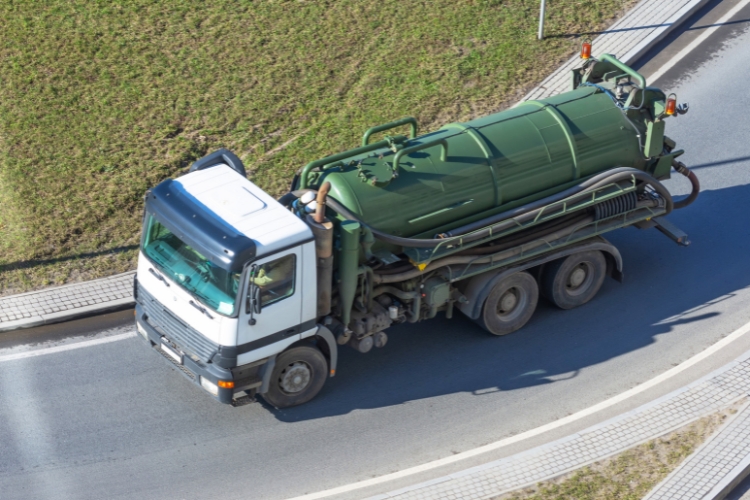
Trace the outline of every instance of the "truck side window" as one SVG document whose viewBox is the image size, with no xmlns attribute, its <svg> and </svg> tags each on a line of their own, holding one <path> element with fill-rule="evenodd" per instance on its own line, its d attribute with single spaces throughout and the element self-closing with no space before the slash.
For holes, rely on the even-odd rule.
<svg viewBox="0 0 750 500">
<path fill-rule="evenodd" d="M 280 258 L 266 263 L 259 266 L 257 273 L 253 281 L 260 289 L 261 305 L 264 307 L 284 299 L 293 295 L 295 286 L 295 280 L 296 258 L 295 254 L 290 254 Z"/>
</svg>

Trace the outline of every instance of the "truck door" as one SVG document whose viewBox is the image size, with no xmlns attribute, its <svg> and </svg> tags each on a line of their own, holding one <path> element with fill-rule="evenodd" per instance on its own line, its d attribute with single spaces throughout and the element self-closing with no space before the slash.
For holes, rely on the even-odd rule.
<svg viewBox="0 0 750 500">
<path fill-rule="evenodd" d="M 272 345 L 285 340 L 290 343 L 300 338 L 301 329 L 302 285 L 302 262 L 300 246 L 260 259 L 254 263 L 254 283 L 260 290 L 261 312 L 253 314 L 249 305 L 248 297 L 251 287 L 250 269 L 247 270 L 246 284 L 243 296 L 238 333 L 238 364 L 248 363 L 275 353 L 279 351 L 279 346 Z"/>
</svg>

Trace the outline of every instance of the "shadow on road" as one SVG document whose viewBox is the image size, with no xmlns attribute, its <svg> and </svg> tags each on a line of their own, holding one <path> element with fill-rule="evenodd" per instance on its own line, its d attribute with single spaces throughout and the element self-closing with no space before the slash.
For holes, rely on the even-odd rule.
<svg viewBox="0 0 750 500">
<path fill-rule="evenodd" d="M 494 337 L 459 313 L 450 321 L 441 317 L 415 325 L 400 325 L 389 330 L 389 344 L 362 355 L 347 347 L 341 348 L 337 376 L 329 380 L 319 396 L 307 405 L 281 411 L 270 409 L 279 420 L 291 422 L 349 413 L 354 410 L 378 408 L 459 392 L 481 395 L 551 383 L 575 377 L 581 370 L 652 344 L 657 336 L 668 334 L 678 325 L 708 320 L 720 313 L 704 311 L 704 303 L 719 301 L 750 284 L 750 261 L 747 257 L 750 240 L 747 214 L 750 184 L 702 193 L 694 205 L 670 215 L 670 219 L 689 234 L 693 243 L 689 248 L 679 247 L 655 230 L 642 231 L 630 228 L 610 233 L 609 238 L 623 253 L 626 280 L 622 285 L 609 279 L 593 301 L 580 308 L 568 311 L 559 310 L 543 300 L 526 328 L 505 337 Z"/>
</svg>

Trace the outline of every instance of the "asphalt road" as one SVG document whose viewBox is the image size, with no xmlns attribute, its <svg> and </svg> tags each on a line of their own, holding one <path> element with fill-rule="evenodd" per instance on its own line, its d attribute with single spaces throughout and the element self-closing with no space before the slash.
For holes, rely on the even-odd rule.
<svg viewBox="0 0 750 500">
<path fill-rule="evenodd" d="M 750 78 L 750 9 L 746 9 L 656 84 L 690 102 L 690 114 L 669 121 L 666 132 L 687 152 L 682 159 L 697 172 L 704 190 L 696 203 L 669 218 L 691 235 L 692 246 L 682 249 L 656 231 L 623 230 L 609 236 L 624 256 L 626 281 L 622 284 L 609 280 L 593 302 L 578 310 L 560 311 L 543 302 L 524 330 L 503 338 L 492 337 L 462 316 L 392 329 L 387 347 L 362 355 L 350 349 L 342 350 L 338 372 L 314 402 L 280 412 L 260 403 L 237 408 L 218 404 L 164 363 L 139 337 L 41 356 L 0 362 L 0 499 L 280 499 L 377 476 L 447 456 L 542 425 L 602 401 L 671 368 L 750 321 L 750 232 L 747 215 L 750 205 L 750 95 L 745 87 Z M 132 331 L 132 312 L 124 312 L 0 337 L 0 359 L 9 353 Z M 727 1 L 672 38 L 642 66 L 646 76 L 735 2 Z M 677 194 L 688 193 L 688 182 L 678 178 L 666 184 Z"/>
</svg>

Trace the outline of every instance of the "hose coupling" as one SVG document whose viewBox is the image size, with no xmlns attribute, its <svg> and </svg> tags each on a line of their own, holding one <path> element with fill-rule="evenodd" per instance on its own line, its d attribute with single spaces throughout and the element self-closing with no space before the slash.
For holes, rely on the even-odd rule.
<svg viewBox="0 0 750 500">
<path fill-rule="evenodd" d="M 676 160 L 673 160 L 673 164 L 672 165 L 675 170 L 679 173 L 686 177 L 688 176 L 690 171 L 685 164 Z"/>
</svg>

